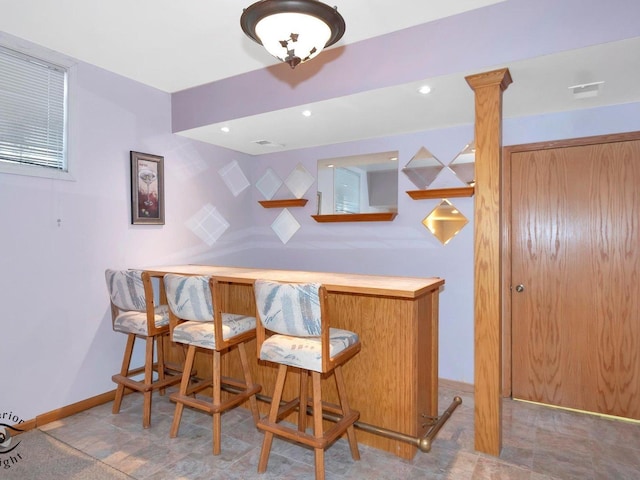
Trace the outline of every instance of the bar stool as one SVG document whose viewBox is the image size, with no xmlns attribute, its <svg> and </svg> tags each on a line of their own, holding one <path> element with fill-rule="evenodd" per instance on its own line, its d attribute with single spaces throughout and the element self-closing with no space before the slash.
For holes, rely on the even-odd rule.
<svg viewBox="0 0 640 480">
<path fill-rule="evenodd" d="M 315 476 L 317 480 L 325 479 L 324 452 L 334 441 L 346 432 L 353 460 L 360 460 L 354 425 L 360 413 L 351 409 L 348 402 L 341 366 L 361 350 L 358 334 L 352 332 L 330 327 L 327 294 L 325 287 L 316 283 L 295 284 L 258 280 L 253 284 L 259 321 L 257 325 L 257 346 L 259 359 L 280 364 L 268 417 L 260 419 L 257 427 L 265 432 L 258 468 L 259 473 L 266 471 L 274 434 L 278 436 L 315 448 Z M 300 369 L 299 397 L 280 407 L 287 373 L 291 366 Z M 321 377 L 334 373 L 340 405 L 335 405 L 321 400 Z M 279 423 L 280 419 L 298 407 L 298 430 Z M 327 430 L 323 430 L 323 409 L 343 417 Z M 306 433 L 306 418 L 308 405 L 312 407 L 313 421 L 313 434 Z M 313 393 L 311 403 L 307 395 L 307 380 L 310 373 Z"/>
<path fill-rule="evenodd" d="M 185 405 L 207 412 L 213 416 L 213 454 L 218 455 L 221 450 L 221 413 L 248 400 L 256 424 L 259 418 L 256 395 L 261 389 L 261 385 L 253 383 L 244 344 L 256 337 L 256 317 L 221 312 L 221 295 L 218 283 L 214 278 L 206 276 L 188 276 L 168 274 L 164 278 L 170 312 L 171 341 L 189 346 L 188 347 L 181 383 L 178 392 L 171 394 L 170 399 L 177 402 L 169 437 L 175 438 L 179 430 L 183 409 Z M 221 376 L 221 354 L 229 352 L 233 347 L 238 349 L 244 377 L 243 381 Z M 199 380 L 195 384 L 190 385 L 196 351 L 212 351 L 212 378 Z M 212 400 L 197 398 L 195 394 L 208 387 L 212 387 Z M 222 396 L 223 385 L 229 388 L 233 394 L 223 401 Z"/>
<path fill-rule="evenodd" d="M 111 304 L 112 327 L 114 331 L 126 334 L 127 340 L 120 373 L 112 376 L 112 380 L 117 384 L 116 393 L 112 410 L 114 414 L 119 413 L 125 387 L 143 394 L 143 428 L 149 428 L 151 420 L 152 391 L 159 390 L 163 394 L 166 387 L 180 382 L 181 377 L 176 368 L 170 368 L 165 364 L 163 345 L 169 333 L 169 313 L 165 298 L 163 285 L 160 280 L 160 303 L 166 303 L 155 306 L 153 287 L 150 274 L 139 270 L 116 270 L 106 269 L 105 276 Z M 144 366 L 131 370 L 130 365 L 136 338 L 145 339 L 146 345 Z M 144 378 L 138 381 L 133 378 L 144 372 Z M 154 346 L 156 346 L 157 363 L 154 363 Z M 152 379 L 155 371 L 157 375 L 157 380 Z"/>
</svg>

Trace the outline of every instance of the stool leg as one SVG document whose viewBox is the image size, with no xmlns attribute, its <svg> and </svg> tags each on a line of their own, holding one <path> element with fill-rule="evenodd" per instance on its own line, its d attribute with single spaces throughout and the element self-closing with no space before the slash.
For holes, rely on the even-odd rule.
<svg viewBox="0 0 640 480">
<path fill-rule="evenodd" d="M 127 341 L 126 345 L 122 364 L 120 374 L 125 377 L 128 375 L 135 339 L 136 338 L 134 334 L 127 334 Z M 112 413 L 115 414 L 119 413 L 124 392 L 125 386 L 119 383 L 117 386 L 114 402 L 112 409 Z"/>
<path fill-rule="evenodd" d="M 145 367 L 144 384 L 147 388 L 153 383 L 153 363 L 154 341 L 154 337 L 146 337 Z M 150 425 L 152 396 L 152 389 L 149 389 L 144 392 L 143 413 L 143 428 L 147 429 Z"/>
<path fill-rule="evenodd" d="M 179 392 L 179 396 L 186 396 L 187 391 L 189 384 L 196 350 L 195 346 L 189 345 L 187 352 Z M 184 404 L 178 399 L 176 402 L 176 407 L 174 412 L 174 416 L 170 432 L 170 438 L 176 438 L 180 424 L 182 412 L 183 412 Z"/>
<path fill-rule="evenodd" d="M 283 392 L 288 367 L 285 365 L 280 365 L 279 368 L 268 418 L 268 421 L 275 424 L 277 421 L 279 407 Z M 265 431 L 258 467 L 258 472 L 261 473 L 265 472 L 267 467 L 268 461 L 273 439 L 273 432 Z"/>
<path fill-rule="evenodd" d="M 214 350 L 212 355 L 213 359 L 213 406 L 217 409 L 213 414 L 213 455 L 219 455 L 221 451 L 221 413 L 219 409 L 221 402 L 221 372 L 220 359 L 221 355 L 218 350 Z"/>
<path fill-rule="evenodd" d="M 308 388 L 307 385 L 308 373 L 307 371 L 301 369 L 299 375 L 300 375 L 299 392 L 299 401 L 298 424 L 298 430 L 303 433 L 306 429 L 307 409 Z"/>
<path fill-rule="evenodd" d="M 346 393 L 346 389 L 342 372 L 341 366 L 339 365 L 335 368 L 334 373 L 339 400 L 344 417 L 352 412 L 349 405 Z M 347 435 L 353 460 L 359 460 L 360 458 L 354 425 L 352 424 L 347 429 Z"/>
<path fill-rule="evenodd" d="M 312 370 L 311 375 L 312 379 L 313 401 L 313 411 L 314 435 L 316 439 L 321 439 L 323 435 L 322 400 L 321 395 L 321 373 Z M 316 480 L 325 480 L 324 455 L 324 448 L 315 448 L 315 476 Z"/>
<path fill-rule="evenodd" d="M 164 350 L 164 341 L 165 335 L 163 334 L 156 337 L 156 347 L 157 365 L 157 369 L 158 379 L 161 383 L 165 378 L 165 373 Z M 159 391 L 160 395 L 164 395 L 166 389 L 162 387 Z"/>
<path fill-rule="evenodd" d="M 238 346 L 238 350 L 240 357 L 244 376 L 247 389 L 252 389 L 254 385 L 252 378 L 244 343 L 240 343 Z M 257 426 L 259 419 L 259 413 L 256 396 L 252 394 L 249 398 L 250 408 L 253 416 L 254 422 Z"/>
</svg>

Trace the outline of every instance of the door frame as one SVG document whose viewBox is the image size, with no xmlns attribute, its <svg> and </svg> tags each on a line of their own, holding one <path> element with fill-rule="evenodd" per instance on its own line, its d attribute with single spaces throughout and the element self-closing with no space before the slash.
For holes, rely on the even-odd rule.
<svg viewBox="0 0 640 480">
<path fill-rule="evenodd" d="M 569 147 L 593 145 L 640 140 L 640 131 L 625 133 L 611 134 L 517 145 L 512 145 L 503 147 L 501 198 L 502 224 L 501 240 L 502 244 L 501 264 L 502 280 L 502 315 L 503 329 L 502 348 L 503 352 L 502 381 L 502 391 L 503 397 L 511 397 L 512 393 L 512 322 L 511 287 L 512 283 L 511 268 L 512 256 L 511 233 L 511 216 L 512 212 L 511 195 L 511 154 L 526 152 Z"/>
</svg>

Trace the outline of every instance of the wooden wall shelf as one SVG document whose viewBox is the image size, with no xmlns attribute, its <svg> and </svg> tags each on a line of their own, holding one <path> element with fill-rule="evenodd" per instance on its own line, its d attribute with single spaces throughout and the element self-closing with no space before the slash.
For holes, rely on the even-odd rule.
<svg viewBox="0 0 640 480">
<path fill-rule="evenodd" d="M 473 185 L 468 187 L 458 187 L 434 189 L 406 191 L 406 193 L 414 200 L 457 197 L 470 197 L 474 195 L 474 189 Z"/>
<path fill-rule="evenodd" d="M 306 205 L 308 201 L 307 199 L 284 199 L 280 200 L 264 200 L 258 202 L 265 208 L 275 208 L 298 207 L 302 207 Z"/>
<path fill-rule="evenodd" d="M 315 221 L 321 223 L 353 222 L 362 222 L 385 221 L 392 221 L 397 216 L 397 212 L 384 212 L 380 213 L 373 213 L 351 214 L 338 214 L 316 215 L 312 215 Z"/>
</svg>

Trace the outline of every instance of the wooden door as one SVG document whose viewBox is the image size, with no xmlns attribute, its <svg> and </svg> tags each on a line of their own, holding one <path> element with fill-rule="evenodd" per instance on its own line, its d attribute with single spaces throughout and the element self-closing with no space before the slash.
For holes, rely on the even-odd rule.
<svg viewBox="0 0 640 480">
<path fill-rule="evenodd" d="M 640 134 L 630 140 L 581 145 L 570 141 L 568 145 L 527 151 L 514 151 L 509 155 L 511 212 L 510 224 L 511 270 L 512 396 L 517 398 L 640 420 Z"/>
</svg>

